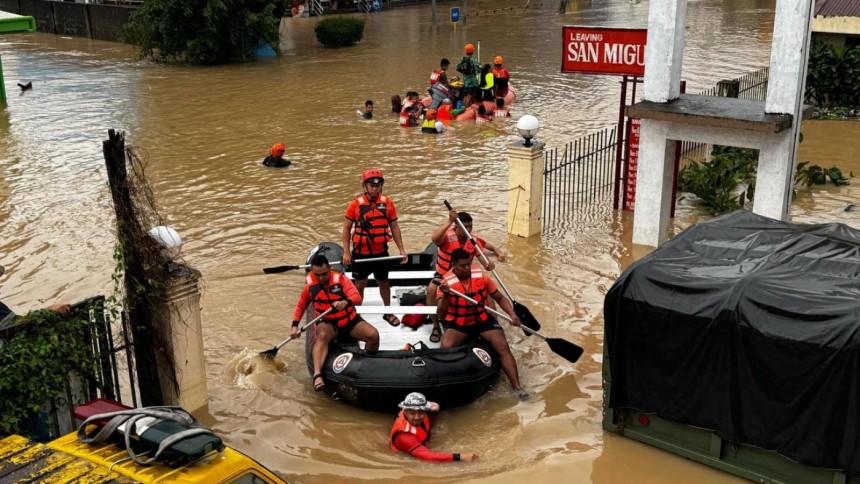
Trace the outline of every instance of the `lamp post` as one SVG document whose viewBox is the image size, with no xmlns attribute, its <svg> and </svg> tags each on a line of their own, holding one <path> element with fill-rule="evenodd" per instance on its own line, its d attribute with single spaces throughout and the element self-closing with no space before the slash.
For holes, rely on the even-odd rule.
<svg viewBox="0 0 860 484">
<path fill-rule="evenodd" d="M 519 133 L 524 139 L 523 146 L 528 147 L 533 146 L 532 141 L 538 132 L 540 125 L 538 119 L 532 115 L 523 115 L 517 122 L 516 127 Z"/>
</svg>

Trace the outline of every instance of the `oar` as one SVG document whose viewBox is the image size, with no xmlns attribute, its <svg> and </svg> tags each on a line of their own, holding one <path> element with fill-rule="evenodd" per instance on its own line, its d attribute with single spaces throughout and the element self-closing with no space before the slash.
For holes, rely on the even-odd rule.
<svg viewBox="0 0 860 484">
<path fill-rule="evenodd" d="M 494 269 L 491 272 L 508 299 L 512 302 L 513 307 L 516 314 L 524 326 L 534 331 L 539 331 L 542 327 L 536 318 L 527 307 L 514 299 L 500 277 Z M 489 265 L 489 261 L 481 249 L 478 243 L 467 229 L 459 218 L 455 218 L 456 222 L 461 229 L 473 244 L 475 248 L 485 265 Z M 449 211 L 453 209 L 448 201 L 444 199 L 444 204 Z M 527 336 L 530 334 L 524 330 Z"/>
<path fill-rule="evenodd" d="M 310 263 L 301 265 L 286 265 L 263 268 L 262 270 L 264 274 L 270 274 L 281 273 L 299 269 L 307 269 L 311 267 Z M 397 260 L 402 259 L 403 256 L 397 255 L 399 256 L 390 256 L 371 258 L 352 260 L 353 263 L 373 262 L 389 260 Z M 342 264 L 342 261 L 335 261 L 333 262 L 329 262 L 330 265 Z"/>
<path fill-rule="evenodd" d="M 280 349 L 295 338 L 291 334 L 291 336 L 272 348 L 259 353 L 260 356 L 266 358 L 271 359 L 275 357 Z M 315 323 L 319 321 L 334 309 L 331 307 L 325 311 L 315 318 L 301 327 L 299 335 L 306 330 L 310 326 Z"/>
<path fill-rule="evenodd" d="M 572 363 L 576 363 L 583 353 L 583 348 L 573 343 L 561 338 L 549 338 L 530 328 L 522 326 L 523 330 L 540 337 L 545 341 L 553 352 L 564 358 Z M 485 305 L 482 305 L 485 309 L 493 314 L 510 322 L 511 320 L 510 316 Z M 462 298 L 475 305 L 481 305 L 479 302 L 449 287 L 450 292 Z"/>
</svg>

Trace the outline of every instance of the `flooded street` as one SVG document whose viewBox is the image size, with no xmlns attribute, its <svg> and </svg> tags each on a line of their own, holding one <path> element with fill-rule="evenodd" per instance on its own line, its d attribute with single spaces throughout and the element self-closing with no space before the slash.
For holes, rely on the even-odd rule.
<svg viewBox="0 0 860 484">
<path fill-rule="evenodd" d="M 562 24 L 645 27 L 648 2 L 596 1 L 575 3 L 583 9 L 558 16 L 556 1 L 522 13 L 479 16 L 455 32 L 442 19 L 434 30 L 428 6 L 404 8 L 369 16 L 363 41 L 355 48 L 323 50 L 312 36 L 315 19 L 285 19 L 281 28 L 284 56 L 246 64 L 204 68 L 157 65 L 137 60 L 130 46 L 41 34 L 0 37 L 10 107 L 0 113 L 0 261 L 7 270 L 0 293 L 4 302 L 19 310 L 60 300 L 71 301 L 112 290 L 114 219 L 100 146 L 109 128 L 124 129 L 149 161 L 148 173 L 163 214 L 184 237 L 184 260 L 204 273 L 203 319 L 212 426 L 229 443 L 296 483 L 397 482 L 416 475 L 420 482 L 731 482 L 734 478 L 668 454 L 601 431 L 602 302 L 614 279 L 637 255 L 630 246 L 631 217 L 604 210 L 533 239 L 508 238 L 504 230 L 507 201 L 506 145 L 517 140 L 511 121 L 490 126 L 461 125 L 438 137 L 401 129 L 387 108 L 390 95 L 425 88 L 430 71 L 446 56 L 455 66 L 464 43 L 481 39 L 482 59 L 503 54 L 520 97 L 511 109 L 514 120 L 525 113 L 537 115 L 543 125 L 537 137 L 553 148 L 617 120 L 618 79 L 608 77 L 559 74 Z M 482 457 L 473 465 L 435 465 L 413 462 L 389 451 L 386 443 L 392 417 L 351 408 L 313 393 L 300 344 L 281 350 L 279 360 L 238 381 L 234 362 L 243 349 L 263 350 L 286 337 L 293 307 L 304 282 L 300 275 L 235 277 L 268 266 L 302 262 L 317 241 L 338 240 L 346 204 L 359 190 L 359 172 L 374 165 L 386 173 L 386 192 L 397 204 L 404 241 L 410 252 L 424 249 L 432 229 L 446 217 L 442 199 L 474 214 L 476 231 L 505 248 L 511 257 L 498 270 L 518 300 L 527 301 L 549 334 L 568 338 L 587 349 L 575 367 L 552 354 L 541 342 L 508 332 L 525 386 L 534 396 L 520 403 L 503 378 L 492 392 L 470 406 L 444 413 L 434 426 L 433 449 L 478 452 Z M 691 93 L 768 64 L 774 0 L 690 0 L 684 73 Z M 860 209 L 846 213 L 843 207 L 860 199 L 860 178 L 847 187 L 820 187 L 802 191 L 792 211 L 796 221 L 840 220 L 860 228 Z M 275 142 L 283 142 L 295 166 L 281 171 L 260 167 L 260 161 Z M 675 224 L 680 229 L 700 219 L 699 211 L 682 201 Z M 376 102 L 375 118 L 365 123 L 354 113 L 369 98 Z M 468 7 L 479 10 L 522 4 L 472 0 Z M 21 95 L 9 88 L 19 81 L 33 81 L 33 90 Z M 860 160 L 854 159 L 853 173 L 860 174 Z"/>
</svg>

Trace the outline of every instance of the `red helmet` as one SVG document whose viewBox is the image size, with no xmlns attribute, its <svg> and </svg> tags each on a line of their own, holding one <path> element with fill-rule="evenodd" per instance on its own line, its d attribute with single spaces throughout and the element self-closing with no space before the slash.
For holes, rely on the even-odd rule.
<svg viewBox="0 0 860 484">
<path fill-rule="evenodd" d="M 362 182 L 365 183 L 374 179 L 378 179 L 378 182 L 384 182 L 384 178 L 383 174 L 380 170 L 376 169 L 368 169 L 363 172 L 362 177 Z"/>
</svg>

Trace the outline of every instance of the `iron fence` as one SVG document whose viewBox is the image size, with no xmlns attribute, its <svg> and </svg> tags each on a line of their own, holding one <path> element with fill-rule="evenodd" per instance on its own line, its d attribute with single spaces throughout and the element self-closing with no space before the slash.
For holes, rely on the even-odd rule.
<svg viewBox="0 0 860 484">
<path fill-rule="evenodd" d="M 590 206 L 596 201 L 611 201 L 614 179 L 615 148 L 618 142 L 615 127 L 609 127 L 567 143 L 561 150 L 554 148 L 545 152 L 543 179 L 542 224 L 545 229 L 563 217 L 581 210 L 585 206 Z"/>
</svg>

